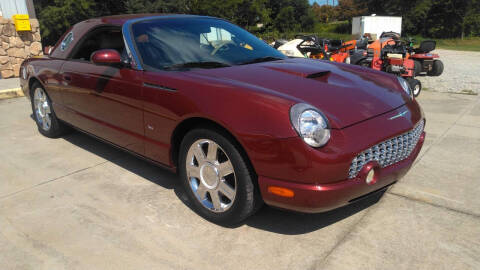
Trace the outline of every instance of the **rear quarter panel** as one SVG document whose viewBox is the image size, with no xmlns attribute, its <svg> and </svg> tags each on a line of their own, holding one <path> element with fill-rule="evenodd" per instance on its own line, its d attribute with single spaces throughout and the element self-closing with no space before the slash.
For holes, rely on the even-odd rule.
<svg viewBox="0 0 480 270">
<path fill-rule="evenodd" d="M 65 61 L 61 59 L 56 59 L 45 56 L 44 57 L 32 58 L 25 60 L 22 64 L 21 71 L 24 67 L 27 71 L 27 78 L 20 77 L 20 83 L 22 90 L 27 98 L 31 99 L 30 95 L 31 91 L 30 87 L 35 81 L 39 82 L 46 91 L 51 101 L 57 117 L 63 120 L 67 118 L 67 112 L 64 108 L 61 92 L 61 86 L 62 80 L 59 71 L 64 63 Z"/>
</svg>

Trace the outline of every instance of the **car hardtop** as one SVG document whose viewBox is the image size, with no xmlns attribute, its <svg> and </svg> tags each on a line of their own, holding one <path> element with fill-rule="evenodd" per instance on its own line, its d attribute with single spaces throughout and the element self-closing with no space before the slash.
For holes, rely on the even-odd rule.
<svg viewBox="0 0 480 270">
<path fill-rule="evenodd" d="M 50 55 L 51 58 L 63 59 L 67 59 L 69 55 L 71 55 L 73 49 L 84 36 L 95 29 L 103 27 L 118 27 L 120 30 L 127 22 L 134 21 L 139 21 L 143 19 L 171 19 L 194 18 L 206 18 L 222 20 L 224 19 L 214 17 L 198 15 L 180 14 L 156 13 L 147 13 L 143 14 L 128 14 L 107 16 L 89 19 L 80 22 L 71 27 L 69 30 L 64 33 L 54 46 Z M 66 50 L 61 50 L 60 46 L 62 42 L 69 34 L 73 35 L 72 44 Z"/>
</svg>

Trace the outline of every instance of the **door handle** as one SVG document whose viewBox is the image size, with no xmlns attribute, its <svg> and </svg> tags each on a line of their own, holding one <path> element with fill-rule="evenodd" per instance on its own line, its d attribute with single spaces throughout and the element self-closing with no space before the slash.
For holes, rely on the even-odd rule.
<svg viewBox="0 0 480 270">
<path fill-rule="evenodd" d="M 71 82 L 72 79 L 71 76 L 67 75 L 64 75 L 63 77 L 65 81 Z"/>
</svg>

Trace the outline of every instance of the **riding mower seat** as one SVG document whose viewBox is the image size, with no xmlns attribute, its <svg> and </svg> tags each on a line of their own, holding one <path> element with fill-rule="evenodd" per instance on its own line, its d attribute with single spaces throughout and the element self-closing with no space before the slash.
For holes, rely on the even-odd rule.
<svg viewBox="0 0 480 270">
<path fill-rule="evenodd" d="M 434 50 L 435 50 L 436 46 L 436 41 L 430 40 L 426 40 L 421 43 L 419 48 L 415 48 L 414 51 L 415 53 L 419 54 L 424 53 L 428 53 Z"/>
<path fill-rule="evenodd" d="M 328 45 L 328 49 L 331 51 L 336 51 L 341 49 L 343 45 L 343 41 L 341 40 L 329 40 L 327 44 Z"/>
<path fill-rule="evenodd" d="M 357 46 L 356 44 L 357 49 L 365 49 L 366 51 L 368 44 L 368 38 L 363 38 L 357 41 Z"/>
<path fill-rule="evenodd" d="M 385 38 L 391 38 L 395 40 L 399 40 L 401 39 L 401 35 L 398 33 L 390 31 L 391 32 L 383 32 L 380 37 L 380 39 Z"/>
<path fill-rule="evenodd" d="M 281 39 L 277 39 L 277 41 L 276 39 L 273 47 L 276 49 L 277 49 L 281 46 L 289 42 L 287 41 L 289 40 Z"/>
</svg>

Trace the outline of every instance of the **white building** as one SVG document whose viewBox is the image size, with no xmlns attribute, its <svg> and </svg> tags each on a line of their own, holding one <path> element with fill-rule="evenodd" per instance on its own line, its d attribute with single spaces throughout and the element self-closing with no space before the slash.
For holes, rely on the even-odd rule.
<svg viewBox="0 0 480 270">
<path fill-rule="evenodd" d="M 0 0 L 0 12 L 1 12 L 0 16 L 2 16 L 5 18 L 12 18 L 13 15 L 18 14 L 28 14 L 30 18 L 36 18 L 33 2 L 33 0 Z"/>
<path fill-rule="evenodd" d="M 368 16 L 354 17 L 352 21 L 352 35 L 363 36 L 366 32 L 376 36 L 378 38 L 384 32 L 391 32 L 389 31 L 395 32 L 401 34 L 402 28 L 402 17 L 383 16 L 379 16 L 371 15 L 373 16 Z"/>
</svg>

